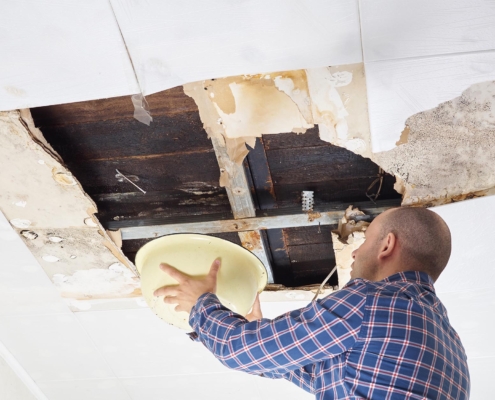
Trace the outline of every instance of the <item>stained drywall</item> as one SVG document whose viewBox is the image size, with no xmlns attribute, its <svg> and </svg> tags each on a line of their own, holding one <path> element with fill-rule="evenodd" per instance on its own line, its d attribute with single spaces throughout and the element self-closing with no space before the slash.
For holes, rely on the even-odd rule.
<svg viewBox="0 0 495 400">
<path fill-rule="evenodd" d="M 110 238 L 94 216 L 96 207 L 92 200 L 86 195 L 78 182 L 65 167 L 58 156 L 46 143 L 40 131 L 35 129 L 28 110 L 0 113 L 0 160 L 1 165 L 0 184 L 0 208 L 15 229 L 51 279 L 61 290 L 66 297 L 87 298 L 129 295 L 135 295 L 139 286 L 132 265 Z M 92 290 L 93 285 L 99 286 L 104 285 L 106 290 Z M 86 288 L 79 283 L 86 283 Z"/>
<path fill-rule="evenodd" d="M 195 100 L 206 131 L 210 137 L 219 139 L 221 144 L 226 146 L 230 159 L 236 163 L 241 163 L 248 151 L 245 145 L 254 146 L 254 137 L 259 137 L 263 134 L 274 134 L 286 132 L 303 133 L 316 124 L 320 127 L 320 137 L 324 140 L 346 147 L 361 155 L 369 155 L 369 128 L 367 114 L 366 89 L 363 64 L 353 64 L 336 67 L 325 67 L 312 69 L 276 72 L 267 74 L 247 75 L 201 81 L 184 85 L 184 92 Z"/>
<path fill-rule="evenodd" d="M 495 81 L 473 84 L 458 97 L 441 104 L 433 109 L 416 114 L 407 119 L 406 126 L 396 147 L 389 151 L 373 154 L 373 160 L 388 172 L 397 177 L 396 190 L 403 194 L 403 205 L 417 205 L 432 206 L 495 193 L 495 96 Z"/>
</svg>

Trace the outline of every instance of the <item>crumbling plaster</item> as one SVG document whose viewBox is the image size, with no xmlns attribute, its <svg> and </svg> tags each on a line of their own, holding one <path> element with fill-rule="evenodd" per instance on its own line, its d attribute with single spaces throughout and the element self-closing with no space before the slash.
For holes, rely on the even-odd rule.
<svg viewBox="0 0 495 400">
<path fill-rule="evenodd" d="M 478 83 L 465 90 L 460 97 L 444 103 L 431 110 L 421 112 L 412 116 L 407 120 L 401 138 L 394 149 L 378 153 L 372 152 L 364 67 L 361 63 L 334 67 L 278 72 L 248 76 L 240 76 L 192 83 L 184 86 L 185 93 L 193 97 L 198 106 L 205 129 L 210 136 L 218 138 L 225 144 L 232 162 L 240 163 L 248 151 L 244 143 L 252 146 L 253 138 L 266 134 L 289 132 L 304 133 L 308 128 L 318 125 L 321 139 L 371 159 L 387 172 L 397 177 L 396 190 L 403 195 L 403 205 L 432 206 L 495 193 L 495 173 L 492 167 L 495 161 L 495 82 Z"/>
<path fill-rule="evenodd" d="M 396 147 L 389 151 L 373 154 L 373 160 L 388 172 L 396 176 L 396 190 L 403 195 L 403 205 L 414 205 L 433 206 L 495 193 L 495 81 L 490 81 L 472 85 L 456 98 L 441 104 L 434 108 L 414 115 L 407 119 L 405 129 Z"/>
<path fill-rule="evenodd" d="M 44 139 L 40 131 L 35 128 L 28 109 L 21 111 L 0 112 L 0 156 L 1 164 L 0 185 L 3 189 L 0 193 L 0 208 L 50 278 L 60 290 L 63 296 L 82 299 L 104 297 L 115 297 L 139 295 L 139 283 L 133 266 L 107 234 L 94 216 L 96 207 L 92 200 L 86 195 L 79 183 L 65 167 L 59 157 Z"/>
</svg>

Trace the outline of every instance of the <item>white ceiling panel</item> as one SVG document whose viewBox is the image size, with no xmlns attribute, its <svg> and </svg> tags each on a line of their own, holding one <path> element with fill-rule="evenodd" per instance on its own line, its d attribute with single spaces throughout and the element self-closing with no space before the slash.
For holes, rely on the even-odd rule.
<svg viewBox="0 0 495 400">
<path fill-rule="evenodd" d="M 271 400 L 275 399 L 294 400 L 304 400 L 314 399 L 314 395 L 307 393 L 295 385 L 284 380 L 274 380 L 255 376 L 240 372 L 226 372 L 228 373 L 172 376 L 122 379 L 123 384 L 133 400 L 161 400 L 168 398 L 187 400 L 194 400 L 198 399 L 207 400 Z"/>
<path fill-rule="evenodd" d="M 119 380 L 115 379 L 81 380 L 57 381 L 41 382 L 37 385 L 42 390 L 49 400 L 132 400 Z"/>
<path fill-rule="evenodd" d="M 369 113 L 373 152 L 380 152 L 392 149 L 399 139 L 407 118 L 419 112 L 433 108 L 444 102 L 460 96 L 464 90 L 473 84 L 495 79 L 495 51 L 480 53 L 470 53 L 455 55 L 428 57 L 412 59 L 381 61 L 366 63 L 366 74 L 369 108 Z"/>
<path fill-rule="evenodd" d="M 133 94 L 139 92 L 132 66 L 110 4 L 108 0 L 79 0 L 56 1 L 16 0 L 3 2 L 0 17 L 0 52 L 3 56 L 0 63 L 0 110 L 7 110 L 73 102 Z"/>
<path fill-rule="evenodd" d="M 495 363 L 495 357 L 485 357 L 481 358 L 469 359 L 468 362 L 471 378 L 471 393 L 470 400 L 487 400 L 493 398 L 493 374 Z"/>
<path fill-rule="evenodd" d="M 28 373 L 34 381 L 108 378 L 115 377 L 110 369 L 76 319 L 72 314 L 48 314 L 46 315 L 14 316 L 0 316 L 0 340 Z"/>
<path fill-rule="evenodd" d="M 366 62 L 372 61 L 455 53 L 495 49 L 495 2 L 490 0 L 360 0 L 361 20 L 364 58 Z"/>
<path fill-rule="evenodd" d="M 491 313 L 487 314 L 487 309 L 495 308 L 495 296 L 492 289 L 487 289 L 472 291 L 467 291 L 461 287 L 460 290 L 447 293 L 439 293 L 438 295 L 448 312 L 450 322 L 461 338 L 464 347 L 469 358 L 486 357 L 495 357 L 495 346 L 480 346 L 480 343 L 489 343 L 495 330 L 495 313 Z M 466 265 L 464 269 L 468 270 L 470 266 Z"/>
<path fill-rule="evenodd" d="M 189 374 L 195 374 L 209 372 L 225 372 L 229 370 L 215 359 L 201 343 L 192 342 L 184 331 L 169 325 L 157 317 L 148 309 L 135 310 L 103 311 L 79 313 L 76 316 L 114 372 L 119 377 Z"/>
<path fill-rule="evenodd" d="M 431 210 L 437 212 L 449 225 L 452 235 L 452 254 L 449 263 L 435 285 L 437 293 L 447 293 L 454 292 L 460 295 L 466 292 L 487 290 L 486 304 L 495 305 L 495 294 L 488 296 L 493 288 L 493 282 L 495 282 L 495 272 L 492 247 L 493 229 L 495 225 L 495 196 L 488 196 L 432 208 Z M 462 312 L 469 312 L 469 307 L 465 308 L 461 303 L 457 303 L 456 307 L 461 307 Z M 470 301 L 475 301 L 479 306 L 481 300 L 477 297 L 472 297 Z"/>
<path fill-rule="evenodd" d="M 358 7 L 357 0 L 336 0 L 331 2 L 323 0 L 250 0 L 241 1 L 219 0 L 200 2 L 150 0 L 143 2 L 128 0 L 111 0 L 116 15 L 132 59 L 143 93 L 150 94 L 189 82 L 210 78 L 246 74 L 354 63 L 362 61 Z"/>
</svg>

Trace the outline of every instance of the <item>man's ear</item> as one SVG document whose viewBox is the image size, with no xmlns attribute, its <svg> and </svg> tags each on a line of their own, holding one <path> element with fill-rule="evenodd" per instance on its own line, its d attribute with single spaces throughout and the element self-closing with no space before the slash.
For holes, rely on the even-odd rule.
<svg viewBox="0 0 495 400">
<path fill-rule="evenodd" d="M 388 258 L 393 254 L 396 249 L 397 245 L 397 239 L 395 235 L 396 234 L 389 232 L 386 237 L 381 241 L 379 250 L 378 257 L 381 261 L 383 261 Z"/>
</svg>

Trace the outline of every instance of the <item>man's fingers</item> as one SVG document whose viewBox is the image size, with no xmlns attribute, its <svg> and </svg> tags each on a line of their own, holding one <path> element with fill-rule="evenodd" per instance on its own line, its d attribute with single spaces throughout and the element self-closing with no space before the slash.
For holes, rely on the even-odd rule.
<svg viewBox="0 0 495 400">
<path fill-rule="evenodd" d="M 167 304 L 179 304 L 179 301 L 177 297 L 173 296 L 167 296 L 169 297 L 164 297 L 163 301 Z"/>
<path fill-rule="evenodd" d="M 181 283 L 188 278 L 187 275 L 184 274 L 175 268 L 166 263 L 162 263 L 161 265 L 160 263 L 160 269 L 164 272 L 166 273 L 174 279 L 179 283 Z"/>
<path fill-rule="evenodd" d="M 165 286 L 155 290 L 153 294 L 158 297 L 161 296 L 177 296 L 178 292 L 178 286 Z"/>
<path fill-rule="evenodd" d="M 209 276 L 212 277 L 216 278 L 217 275 L 221 265 L 221 260 L 222 259 L 218 258 L 216 259 L 215 259 L 211 267 L 209 272 Z"/>
</svg>

